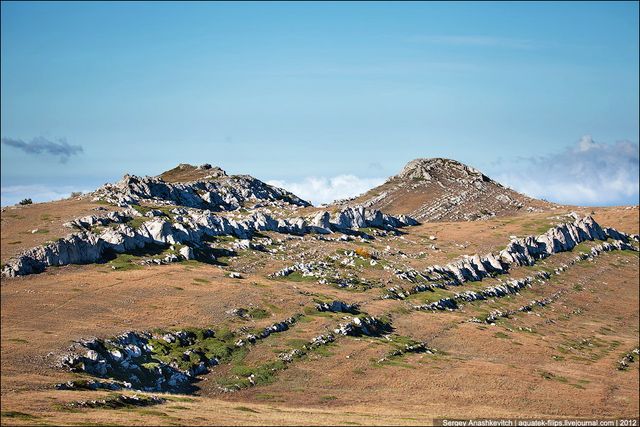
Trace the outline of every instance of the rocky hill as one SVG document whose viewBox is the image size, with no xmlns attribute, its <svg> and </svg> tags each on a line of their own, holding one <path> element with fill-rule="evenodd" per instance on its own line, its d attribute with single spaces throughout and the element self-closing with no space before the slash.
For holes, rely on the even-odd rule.
<svg viewBox="0 0 640 427">
<path fill-rule="evenodd" d="M 506 418 L 579 417 L 587 414 L 631 420 L 638 412 L 638 243 L 638 207 L 571 208 L 547 205 L 510 191 L 474 170 L 454 161 L 416 160 L 382 186 L 387 194 L 365 207 L 355 201 L 317 208 L 291 194 L 248 176 L 230 176 L 216 167 L 181 165 L 155 177 L 130 177 L 86 195 L 52 202 L 2 208 L 0 217 L 2 349 L 1 367 L 2 425 L 47 423 L 53 425 L 86 424 L 87 418 L 98 424 L 201 425 L 364 425 L 431 424 L 435 415 L 449 418 L 493 415 Z M 462 215 L 490 208 L 495 216 L 484 221 L 420 222 L 399 212 L 422 212 L 419 207 L 459 190 L 460 204 L 434 209 L 426 219 L 478 219 Z"/>
<path fill-rule="evenodd" d="M 285 190 L 267 184 L 248 175 L 227 175 L 224 170 L 207 164 L 196 166 L 181 163 L 180 165 L 155 177 L 140 177 L 126 174 L 117 184 L 106 184 L 94 193 L 96 199 L 108 202 L 122 207 L 143 202 L 174 205 L 218 211 L 236 210 L 242 207 L 273 206 L 310 206 L 310 203 Z"/>
<path fill-rule="evenodd" d="M 371 207 L 395 214 L 407 214 L 420 221 L 462 221 L 479 220 L 525 212 L 539 211 L 549 207 L 549 203 L 531 198 L 507 188 L 475 169 L 454 160 L 439 158 L 420 158 L 409 162 L 400 173 L 390 178 L 383 184 L 358 197 L 336 203 L 340 205 L 352 205 L 357 204 L 367 207 Z"/>
</svg>

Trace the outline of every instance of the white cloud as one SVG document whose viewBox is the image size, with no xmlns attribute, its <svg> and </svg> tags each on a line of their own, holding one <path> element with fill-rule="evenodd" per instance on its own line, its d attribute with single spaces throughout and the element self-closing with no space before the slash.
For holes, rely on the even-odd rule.
<svg viewBox="0 0 640 427">
<path fill-rule="evenodd" d="M 63 199 L 69 197 L 72 192 L 77 191 L 87 192 L 92 190 L 81 189 L 71 186 L 65 186 L 51 187 L 46 185 L 34 184 L 28 185 L 14 185 L 1 187 L 0 192 L 0 204 L 3 206 L 13 205 L 26 198 L 31 198 L 34 203 L 40 202 L 44 202 Z"/>
<path fill-rule="evenodd" d="M 386 178 L 362 178 L 352 175 L 339 175 L 334 177 L 306 177 L 301 180 L 297 181 L 269 180 L 267 183 L 287 190 L 306 200 L 310 201 L 315 205 L 332 202 L 332 201 L 359 195 L 384 182 Z"/>
<path fill-rule="evenodd" d="M 532 197 L 543 198 L 557 203 L 600 206 L 607 205 L 638 204 L 639 192 L 639 145 L 625 140 L 610 144 L 595 142 L 591 136 L 585 135 L 575 145 L 559 153 L 535 158 L 524 159 L 524 164 L 514 164 L 512 169 L 496 174 L 495 178 L 500 182 Z"/>
</svg>

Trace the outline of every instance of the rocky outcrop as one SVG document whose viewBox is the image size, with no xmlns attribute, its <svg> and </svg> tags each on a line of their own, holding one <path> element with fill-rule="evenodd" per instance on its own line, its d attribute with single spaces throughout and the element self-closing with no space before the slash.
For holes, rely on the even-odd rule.
<svg viewBox="0 0 640 427">
<path fill-rule="evenodd" d="M 518 294 L 520 290 L 531 285 L 533 279 L 543 280 L 549 277 L 548 273 L 542 272 L 533 277 L 527 277 L 523 279 L 511 280 L 502 284 L 486 288 L 477 292 L 471 290 L 455 294 L 453 298 L 444 298 L 436 302 L 427 304 L 414 306 L 415 310 L 454 310 L 458 308 L 458 303 L 465 302 L 472 302 L 478 300 L 485 300 L 491 298 L 500 298 L 509 295 Z"/>
<path fill-rule="evenodd" d="M 571 250 L 581 242 L 597 240 L 618 239 L 609 244 L 617 245 L 619 249 L 633 249 L 634 247 L 628 243 L 632 238 L 624 233 L 611 228 L 607 228 L 607 234 L 592 217 L 588 216 L 569 223 L 562 224 L 551 228 L 545 233 L 538 236 L 530 236 L 519 239 L 513 239 L 498 255 L 490 253 L 483 256 L 476 255 L 468 256 L 444 266 L 431 266 L 423 274 L 431 280 L 443 280 L 459 284 L 468 281 L 477 281 L 489 276 L 504 273 L 513 265 L 533 265 L 536 261 L 557 253 Z"/>
<path fill-rule="evenodd" d="M 90 215 L 75 219 L 69 222 L 62 224 L 66 227 L 71 228 L 77 228 L 83 230 L 89 230 L 93 227 L 98 226 L 106 226 L 115 223 L 124 223 L 132 219 L 132 218 L 142 216 L 139 212 L 134 209 L 129 208 L 122 211 L 112 211 L 102 215 Z"/>
<path fill-rule="evenodd" d="M 82 400 L 69 403 L 65 405 L 70 409 L 79 408 L 96 408 L 117 409 L 135 407 L 144 407 L 163 404 L 166 400 L 157 396 L 148 396 L 126 395 L 121 394 L 109 397 L 104 399 L 90 400 Z"/>
<path fill-rule="evenodd" d="M 335 335 L 328 333 L 330 334 L 320 335 L 315 337 L 307 343 L 303 345 L 301 349 L 293 349 L 288 352 L 283 352 L 278 355 L 279 359 L 286 363 L 292 363 L 295 359 L 300 358 L 307 354 L 308 352 L 316 349 L 322 346 L 333 343 L 335 340 Z"/>
<path fill-rule="evenodd" d="M 437 288 L 446 289 L 449 284 L 455 285 L 458 283 L 452 282 L 437 282 L 425 283 L 424 281 L 430 280 L 428 276 L 413 269 L 402 270 L 396 269 L 394 273 L 400 279 L 408 281 L 412 283 L 418 283 L 409 289 L 405 289 L 399 286 L 387 288 L 385 294 L 381 297 L 384 299 L 404 299 L 413 294 L 429 291 L 434 292 Z"/>
<path fill-rule="evenodd" d="M 403 215 L 395 217 L 384 214 L 381 211 L 373 209 L 367 209 L 362 206 L 356 206 L 352 207 L 347 207 L 334 214 L 331 218 L 330 227 L 337 230 L 346 229 L 354 229 L 370 227 L 383 228 L 396 228 L 408 226 L 418 225 L 418 222 L 413 218 Z"/>
<path fill-rule="evenodd" d="M 446 297 L 431 303 L 413 306 L 417 310 L 447 310 L 452 311 L 459 307 L 458 303 L 497 298 L 518 294 L 523 289 L 530 286 L 536 280 L 542 283 L 552 277 L 547 271 L 540 271 L 534 275 L 520 279 L 511 280 L 499 285 L 489 287 L 479 291 L 472 291 L 470 290 L 454 294 L 453 298 Z M 611 242 L 604 242 L 591 248 L 589 252 L 579 254 L 567 264 L 555 270 L 554 274 L 560 274 L 566 270 L 568 266 L 586 260 L 592 260 L 599 255 L 606 252 L 625 249 L 638 251 L 638 248 L 621 241 L 615 241 Z M 534 301 L 533 304 L 544 305 L 545 301 Z M 521 311 L 528 311 L 532 307 L 523 306 Z M 506 313 L 496 312 L 497 317 L 504 316 Z M 487 319 L 495 320 L 494 316 L 490 315 Z"/>
<path fill-rule="evenodd" d="M 267 327 L 258 334 L 247 334 L 242 337 L 238 334 L 223 332 L 220 337 L 213 329 L 192 330 L 171 332 L 127 332 L 114 338 L 105 340 L 94 338 L 77 342 L 59 359 L 58 366 L 77 372 L 82 372 L 96 377 L 110 379 L 107 381 L 95 381 L 80 383 L 74 382 L 57 385 L 61 389 L 106 389 L 110 390 L 127 389 L 174 392 L 188 391 L 199 376 L 207 373 L 213 367 L 230 357 L 235 351 L 268 337 L 272 334 L 288 330 L 296 322 L 298 315 Z"/>
<path fill-rule="evenodd" d="M 94 200 L 102 200 L 120 206 L 127 206 L 145 201 L 157 204 L 165 204 L 220 211 L 236 210 L 248 204 L 266 206 L 310 206 L 310 203 L 283 189 L 274 187 L 248 175 L 240 175 L 228 176 L 223 172 L 190 182 L 177 182 L 169 183 L 158 177 L 140 177 L 132 175 L 125 175 L 122 180 L 114 184 L 106 184 L 94 192 Z"/>
<path fill-rule="evenodd" d="M 393 214 L 402 213 L 407 214 L 420 221 L 460 221 L 481 220 L 499 216 L 515 215 L 519 212 L 544 210 L 552 204 L 533 199 L 505 187 L 473 168 L 453 160 L 441 158 L 421 158 L 409 162 L 400 173 L 390 178 L 381 185 L 356 198 L 336 202 L 337 205 L 358 205 L 379 209 Z"/>
<path fill-rule="evenodd" d="M 384 357 L 378 360 L 377 363 L 382 363 L 387 361 L 390 359 L 402 356 L 409 353 L 417 353 L 434 354 L 438 352 L 434 349 L 429 347 L 423 342 L 413 342 L 405 344 L 401 347 L 394 350 L 388 354 Z"/>
<path fill-rule="evenodd" d="M 397 176 L 404 179 L 411 179 L 431 181 L 442 169 L 446 168 L 457 171 L 459 175 L 474 182 L 479 181 L 489 182 L 489 178 L 476 169 L 455 161 L 441 158 L 419 158 L 411 161 L 406 164 L 401 172 Z"/>
<path fill-rule="evenodd" d="M 397 278 L 418 284 L 408 290 L 397 287 L 388 288 L 383 298 L 396 299 L 404 299 L 412 294 L 460 285 L 465 282 L 477 281 L 507 273 L 512 266 L 532 266 L 539 260 L 556 253 L 572 250 L 581 242 L 599 239 L 611 241 L 594 246 L 588 254 L 580 255 L 581 259 L 595 256 L 604 251 L 619 250 L 639 250 L 630 243 L 637 240 L 637 236 L 626 234 L 612 228 L 602 229 L 591 217 L 577 218 L 573 223 L 562 224 L 551 228 L 544 234 L 537 236 L 530 236 L 520 239 L 513 239 L 505 249 L 496 254 L 465 256 L 461 259 L 442 266 L 434 265 L 421 272 L 411 269 L 394 271 Z M 430 304 L 428 309 L 449 309 L 454 307 L 446 301 L 446 304 Z"/>
<path fill-rule="evenodd" d="M 332 263 L 325 261 L 315 261 L 307 263 L 301 262 L 283 268 L 267 276 L 276 279 L 289 277 L 296 272 L 299 276 L 294 279 L 318 279 L 317 282 L 323 285 L 332 285 L 339 288 L 344 288 L 356 290 L 365 290 L 376 286 L 375 282 L 369 280 L 360 276 L 356 271 L 348 271 L 346 274 L 339 271 Z M 352 266 L 353 259 L 348 256 L 340 262 L 341 265 Z M 335 262 L 341 259 L 341 255 L 330 255 L 329 260 Z M 374 259 L 367 259 L 370 264 L 376 262 Z"/>
<path fill-rule="evenodd" d="M 325 261 L 316 261 L 307 263 L 301 262 L 282 268 L 269 276 L 273 278 L 286 277 L 296 272 L 300 273 L 301 277 L 315 277 L 320 278 L 326 276 L 326 272 L 332 267 L 331 264 Z"/>
<path fill-rule="evenodd" d="M 349 322 L 341 324 L 334 330 L 335 334 L 350 336 L 380 336 L 391 332 L 392 328 L 389 322 L 382 319 L 371 316 L 361 316 L 352 318 Z"/>
<path fill-rule="evenodd" d="M 299 348 L 295 348 L 289 351 L 280 353 L 276 362 L 269 362 L 256 368 L 254 372 L 247 377 L 243 378 L 237 377 L 238 381 L 234 384 L 226 386 L 219 386 L 219 389 L 224 392 L 234 392 L 247 387 L 251 387 L 269 381 L 268 379 L 274 372 L 287 369 L 288 365 L 305 356 L 310 352 L 315 350 L 323 346 L 333 343 L 336 338 L 333 334 L 324 334 L 316 337 L 304 344 Z M 264 378 L 266 373 L 267 379 Z"/>
<path fill-rule="evenodd" d="M 46 267 L 71 264 L 84 264 L 93 263 L 101 259 L 108 244 L 98 236 L 90 232 L 83 232 L 81 233 L 73 234 L 54 242 L 25 251 L 21 255 L 8 261 L 6 265 L 2 267 L 2 277 L 10 277 L 43 272 Z"/>
<path fill-rule="evenodd" d="M 268 337 L 273 333 L 277 333 L 287 331 L 289 327 L 296 323 L 298 316 L 294 316 L 289 318 L 282 322 L 279 322 L 267 327 L 257 334 L 248 334 L 243 338 L 242 338 L 235 342 L 236 347 L 241 347 L 249 343 L 254 344 L 258 341 L 264 339 Z"/>
<path fill-rule="evenodd" d="M 522 289 L 531 285 L 534 278 L 541 280 L 545 280 L 550 277 L 548 273 L 544 272 L 540 272 L 534 277 L 529 277 L 522 279 L 509 281 L 503 284 L 490 287 L 484 289 L 476 292 L 470 290 L 455 294 L 454 299 L 458 301 L 472 302 L 478 300 L 485 300 L 491 298 L 500 298 L 512 294 L 517 294 Z"/>
<path fill-rule="evenodd" d="M 313 217 L 310 221 L 310 227 L 313 227 L 313 231 L 323 234 L 327 234 L 331 232 L 330 213 L 326 211 L 321 211 L 316 214 Z"/>
<path fill-rule="evenodd" d="M 2 277 L 12 277 L 42 272 L 47 266 L 55 266 L 92 263 L 102 260 L 106 252 L 124 253 L 152 245 L 164 245 L 181 244 L 191 247 L 198 247 L 209 237 L 232 235 L 242 239 L 250 239 L 255 232 L 268 231 L 299 235 L 315 232 L 314 226 L 309 227 L 304 218 L 282 219 L 277 220 L 267 214 L 260 212 L 253 213 L 238 221 L 217 215 L 211 212 L 194 209 L 176 208 L 171 210 L 172 217 L 159 216 L 153 217 L 135 229 L 126 223 L 121 223 L 95 233 L 90 230 L 70 235 L 65 238 L 31 249 L 8 261 L 2 270 Z M 386 216 L 378 212 L 348 208 L 344 210 L 347 218 L 355 212 L 362 212 L 366 215 L 382 219 L 381 226 L 386 227 L 410 225 L 411 221 L 406 218 L 402 219 Z M 186 249 L 182 256 L 187 259 L 191 259 L 193 252 Z M 95 224 L 98 220 L 94 218 L 80 223 L 87 225 L 91 222 Z M 337 224 L 330 224 L 332 229 L 342 229 Z M 354 223 L 343 223 L 347 225 Z"/>
<path fill-rule="evenodd" d="M 325 312 L 325 311 L 337 313 L 344 313 L 359 314 L 358 304 L 349 304 L 339 300 L 335 300 L 330 303 L 320 303 L 316 304 L 316 309 L 321 312 Z"/>
<path fill-rule="evenodd" d="M 640 348 L 637 347 L 631 351 L 623 356 L 623 357 L 618 363 L 618 370 L 626 370 L 630 367 L 629 363 L 634 363 L 636 359 L 640 356 Z"/>
<path fill-rule="evenodd" d="M 122 388 L 135 389 L 147 391 L 175 391 L 187 389 L 191 382 L 191 378 L 198 373 L 207 373 L 209 367 L 217 365 L 218 361 L 216 357 L 207 358 L 205 354 L 197 354 L 198 360 L 186 369 L 182 369 L 176 364 L 154 358 L 159 348 L 157 344 L 153 346 L 152 339 L 163 340 L 170 344 L 176 342 L 176 335 L 155 336 L 146 332 L 139 333 L 129 332 L 110 340 L 104 341 L 96 338 L 82 341 L 72 347 L 72 353 L 64 356 L 60 361 L 60 366 L 75 372 L 83 372 L 98 377 L 115 379 Z M 188 333 L 176 333 L 179 340 L 177 345 L 186 349 L 195 341 Z M 191 360 L 191 352 L 187 359 Z"/>
<path fill-rule="evenodd" d="M 417 310 L 434 311 L 438 310 L 442 311 L 446 310 L 448 311 L 457 310 L 458 306 L 455 300 L 451 298 L 442 298 L 440 300 L 426 304 L 413 306 Z"/>
<path fill-rule="evenodd" d="M 484 320 L 474 319 L 471 321 L 482 323 L 480 322 L 484 322 L 490 324 L 494 324 L 497 319 L 502 318 L 507 318 L 519 312 L 528 312 L 532 311 L 534 307 L 544 307 L 552 303 L 566 292 L 562 290 L 556 292 L 548 297 L 533 300 L 529 303 L 520 307 L 516 310 L 507 310 L 503 311 L 499 310 L 493 310 L 486 316 Z"/>
</svg>

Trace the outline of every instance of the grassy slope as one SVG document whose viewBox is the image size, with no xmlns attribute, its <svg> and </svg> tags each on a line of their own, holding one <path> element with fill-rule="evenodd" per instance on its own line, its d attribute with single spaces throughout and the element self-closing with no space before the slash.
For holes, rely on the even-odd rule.
<svg viewBox="0 0 640 427">
<path fill-rule="evenodd" d="M 232 260 L 229 269 L 196 263 L 147 267 L 130 271 L 113 271 L 106 265 L 57 267 L 41 275 L 2 281 L 2 401 L 3 423 L 69 422 L 122 423 L 213 423 L 424 424 L 437 416 L 540 415 L 638 417 L 638 367 L 617 372 L 616 361 L 638 344 L 638 256 L 626 252 L 606 254 L 592 263 L 576 266 L 547 285 L 534 287 L 517 296 L 483 304 L 473 304 L 453 313 L 412 312 L 403 301 L 378 300 L 380 289 L 354 293 L 307 281 L 268 280 L 265 275 L 293 262 L 301 252 L 309 257 L 362 246 L 358 243 L 321 243 L 307 239 L 288 242 L 286 261 L 259 252 Z M 277 373 L 272 383 L 229 394 L 220 394 L 216 384 L 236 372 L 274 360 L 277 354 L 336 326 L 342 315 L 310 315 L 289 331 L 266 339 L 237 363 L 218 367 L 199 384 L 199 395 L 144 409 L 61 411 L 63 402 L 97 397 L 100 393 L 51 391 L 52 384 L 72 379 L 76 376 L 50 367 L 54 361 L 47 353 L 63 351 L 73 339 L 95 335 L 106 337 L 131 329 L 176 328 L 188 326 L 236 329 L 263 327 L 313 306 L 314 299 L 334 299 L 360 303 L 366 313 L 391 316 L 396 335 L 423 340 L 440 351 L 439 355 L 408 355 L 386 364 L 375 363 L 392 348 L 383 339 L 348 338 Z M 541 232 L 552 222 L 549 213 L 483 222 L 430 224 L 408 229 L 408 235 L 375 240 L 367 249 L 382 251 L 388 245 L 395 249 L 384 259 L 420 268 L 461 255 L 500 249 L 510 236 Z M 490 326 L 464 322 L 496 308 L 513 308 L 564 289 L 567 293 L 553 305 L 529 315 L 519 315 Z M 628 232 L 638 232 L 637 209 L 596 209 L 596 220 Z M 361 274 L 393 282 L 393 275 L 387 270 L 359 267 Z M 253 308 L 256 317 L 245 320 L 225 314 L 230 308 Z M 2 244 L 17 237 L 18 229 L 6 229 L 3 219 Z M 548 259 L 548 267 L 558 264 L 575 254 L 563 254 Z M 244 279 L 236 280 L 226 277 L 227 270 L 242 270 Z M 433 242 L 427 236 L 436 234 L 438 251 L 424 249 Z M 524 269 L 515 269 L 513 277 L 528 274 Z M 406 259 L 395 251 L 399 250 L 410 256 Z"/>
</svg>

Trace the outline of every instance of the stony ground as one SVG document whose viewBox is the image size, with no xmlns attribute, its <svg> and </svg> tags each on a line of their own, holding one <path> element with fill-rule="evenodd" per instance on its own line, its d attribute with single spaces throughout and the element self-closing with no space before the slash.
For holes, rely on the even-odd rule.
<svg viewBox="0 0 640 427">
<path fill-rule="evenodd" d="M 416 159 L 408 163 L 400 173 L 391 177 L 384 183 L 355 198 L 339 202 L 340 205 L 356 204 L 379 209 L 390 214 L 405 213 L 420 221 L 471 221 L 496 217 L 508 217 L 524 212 L 538 212 L 553 208 L 554 204 L 541 200 L 533 199 L 503 186 L 475 169 L 451 159 L 433 158 L 429 159 Z"/>
<path fill-rule="evenodd" d="M 402 300 L 382 299 L 388 287 L 410 288 L 413 284 L 394 275 L 395 270 L 423 269 L 433 264 L 444 264 L 462 256 L 504 249 L 510 237 L 537 234 L 566 219 L 570 209 L 558 209 L 474 222 L 428 223 L 365 241 L 326 241 L 311 235 L 298 237 L 266 231 L 261 239 L 272 238 L 271 252 L 236 248 L 236 256 L 219 257 L 217 265 L 188 261 L 166 265 L 138 266 L 138 257 L 120 258 L 101 264 L 50 268 L 42 274 L 2 280 L 1 395 L 3 424 L 336 424 L 428 424 L 439 417 L 521 416 L 638 418 L 639 360 L 632 352 L 639 344 L 639 263 L 637 251 L 614 251 L 572 264 L 565 271 L 510 296 L 469 303 L 454 311 L 416 311 L 412 307 L 452 295 L 457 291 L 482 289 L 510 278 L 521 278 L 562 266 L 600 242 L 585 242 L 570 252 L 556 254 L 531 267 L 516 267 L 506 276 L 465 284 L 458 289 L 420 292 Z M 299 321 L 288 330 L 268 336 L 200 377 L 192 394 L 136 393 L 165 399 L 161 403 L 109 405 L 119 394 L 132 395 L 131 391 L 71 391 L 54 389 L 58 383 L 93 379 L 55 366 L 57 358 L 76 340 L 93 337 L 109 338 L 127 331 L 175 330 L 198 327 L 242 333 L 267 326 L 299 314 Z M 2 262 L 24 248 L 39 244 L 64 231 L 61 223 L 88 213 L 96 204 L 81 200 L 38 204 L 2 212 Z M 342 313 L 318 312 L 316 302 L 334 300 L 358 304 L 361 312 L 384 319 L 394 328 L 381 336 L 343 336 L 273 371 L 263 369 L 279 360 L 279 355 L 333 330 L 352 316 Z M 324 261 L 341 277 L 358 277 L 358 286 L 342 288 L 297 274 L 274 278 L 272 274 L 294 263 Z M 575 210 L 580 214 L 592 214 L 599 224 L 638 234 L 638 207 Z M 408 342 L 424 342 L 433 352 L 391 354 Z M 256 385 L 225 393 L 222 388 L 245 381 L 251 372 L 264 374 Z M 495 310 L 516 312 L 491 323 L 469 321 L 483 318 Z M 532 300 L 549 300 L 525 313 L 517 310 Z M 635 360 L 622 370 L 618 362 L 629 352 Z M 233 249 L 236 238 L 224 238 L 219 243 Z M 106 403 L 83 405 L 76 402 L 103 399 Z M 231 310 L 246 308 L 243 318 Z"/>
</svg>

